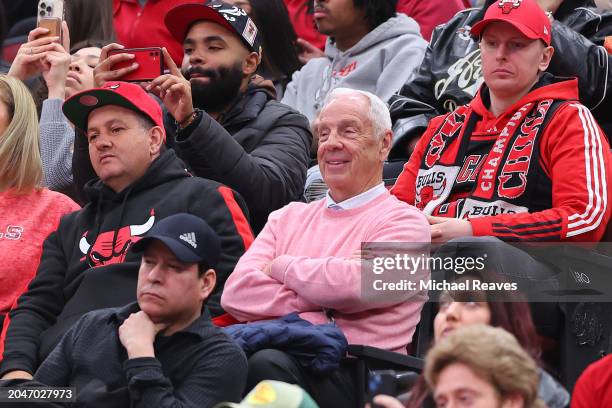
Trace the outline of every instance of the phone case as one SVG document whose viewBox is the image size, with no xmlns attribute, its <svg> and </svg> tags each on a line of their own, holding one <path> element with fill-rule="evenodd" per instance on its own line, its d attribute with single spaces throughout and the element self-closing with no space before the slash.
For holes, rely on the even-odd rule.
<svg viewBox="0 0 612 408">
<path fill-rule="evenodd" d="M 51 36 L 58 36 L 61 38 L 62 34 L 61 29 L 61 20 L 58 18 L 41 18 L 38 23 L 38 27 L 42 27 L 46 28 L 50 30 L 48 34 L 41 35 L 39 38 Z"/>
<path fill-rule="evenodd" d="M 135 82 L 145 82 L 153 80 L 163 74 L 164 67 L 162 49 L 155 47 L 148 48 L 137 48 L 113 50 L 109 52 L 109 56 L 115 54 L 126 53 L 135 55 L 134 59 L 117 63 L 112 66 L 113 71 L 114 70 L 130 66 L 135 62 L 139 64 L 139 68 L 136 70 L 127 74 L 120 78 L 122 81 Z"/>
<path fill-rule="evenodd" d="M 62 22 L 64 19 L 64 0 L 39 0 L 38 7 L 38 22 L 44 18 L 59 18 Z"/>
</svg>

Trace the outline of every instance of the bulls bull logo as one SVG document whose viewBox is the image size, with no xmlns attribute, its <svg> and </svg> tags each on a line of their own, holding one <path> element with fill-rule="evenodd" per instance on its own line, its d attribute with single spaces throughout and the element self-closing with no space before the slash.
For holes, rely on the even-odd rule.
<svg viewBox="0 0 612 408">
<path fill-rule="evenodd" d="M 504 14 L 508 14 L 514 9 L 518 8 L 521 4 L 521 0 L 500 0 L 498 3 L 498 7 L 502 9 L 502 13 Z"/>
<path fill-rule="evenodd" d="M 85 255 L 84 259 L 87 259 L 90 266 L 96 268 L 101 266 L 119 263 L 123 262 L 130 247 L 140 239 L 140 236 L 149 231 L 155 222 L 154 210 L 151 210 L 149 219 L 143 225 L 130 225 L 122 227 L 116 231 L 107 231 L 98 235 L 92 245 L 88 242 L 87 238 L 88 230 L 84 233 L 79 243 L 79 249 Z"/>
<path fill-rule="evenodd" d="M 440 187 L 436 188 L 432 185 L 423 186 L 418 193 L 418 197 L 416 201 L 416 206 L 419 210 L 423 211 L 426 206 L 430 202 L 439 198 L 444 191 L 446 187 L 446 180 L 444 180 Z"/>
</svg>

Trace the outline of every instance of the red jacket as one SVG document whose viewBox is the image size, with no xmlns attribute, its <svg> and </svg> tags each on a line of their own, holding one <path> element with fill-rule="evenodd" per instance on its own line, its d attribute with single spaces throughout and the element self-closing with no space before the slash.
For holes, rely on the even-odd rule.
<svg viewBox="0 0 612 408">
<path fill-rule="evenodd" d="M 571 408 L 612 407 L 612 355 L 609 355 L 589 365 L 579 378 L 574 388 L 571 403 Z"/>
<path fill-rule="evenodd" d="M 180 67 L 183 59 L 183 51 L 182 44 L 174 39 L 167 30 L 164 23 L 164 17 L 169 10 L 181 4 L 198 2 L 194 0 L 148 0 L 142 9 L 137 0 L 113 0 L 113 13 L 114 25 L 118 40 L 121 44 L 129 48 L 148 47 L 166 47 L 175 63 Z"/>
<path fill-rule="evenodd" d="M 562 240 L 595 242 L 600 240 L 610 217 L 611 173 L 611 153 L 606 138 L 587 108 L 577 102 L 578 98 L 577 79 L 545 84 L 543 78 L 539 86 L 497 118 L 493 116 L 485 106 L 482 96 L 489 93 L 483 86 L 473 101 L 449 114 L 432 120 L 392 190 L 397 197 L 434 215 L 470 219 L 474 236 L 494 236 L 507 241 L 555 241 Z M 522 118 L 510 121 L 522 108 L 527 108 Z M 470 135 L 464 130 L 473 125 Z"/>
<path fill-rule="evenodd" d="M 399 0 L 397 6 L 397 11 L 405 14 L 417 21 L 421 29 L 421 35 L 428 41 L 430 41 L 433 29 L 437 26 L 447 22 L 458 12 L 464 9 L 465 5 L 463 0 Z"/>
</svg>

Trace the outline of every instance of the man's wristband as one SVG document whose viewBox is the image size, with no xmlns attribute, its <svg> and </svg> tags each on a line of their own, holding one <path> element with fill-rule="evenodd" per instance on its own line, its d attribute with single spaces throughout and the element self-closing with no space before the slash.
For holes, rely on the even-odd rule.
<svg viewBox="0 0 612 408">
<path fill-rule="evenodd" d="M 192 113 L 187 116 L 183 121 L 179 122 L 178 121 L 178 126 L 181 130 L 186 128 L 194 122 L 194 121 L 198 116 L 200 111 L 199 109 L 195 109 Z"/>
</svg>

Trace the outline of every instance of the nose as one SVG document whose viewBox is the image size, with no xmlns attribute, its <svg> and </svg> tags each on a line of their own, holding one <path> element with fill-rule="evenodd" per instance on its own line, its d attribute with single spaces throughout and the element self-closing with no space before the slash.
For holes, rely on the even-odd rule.
<svg viewBox="0 0 612 408">
<path fill-rule="evenodd" d="M 448 306 L 445 312 L 446 314 L 446 320 L 449 321 L 458 321 L 460 316 L 460 307 L 461 307 L 459 302 L 454 302 L 453 300 Z"/>
<path fill-rule="evenodd" d="M 199 47 L 193 50 L 192 53 L 188 56 L 188 60 L 190 65 L 203 65 L 205 61 L 203 53 L 199 50 Z"/>
<path fill-rule="evenodd" d="M 105 150 L 111 147 L 112 145 L 110 138 L 103 134 L 99 134 L 95 139 L 94 142 L 94 146 L 99 150 Z"/>
<path fill-rule="evenodd" d="M 502 60 L 506 58 L 507 50 L 506 44 L 500 43 L 496 50 L 496 59 L 498 60 Z"/>
<path fill-rule="evenodd" d="M 337 131 L 335 130 L 331 130 L 327 138 L 324 143 L 325 147 L 330 150 L 334 149 L 338 149 L 342 148 L 342 141 Z"/>
<path fill-rule="evenodd" d="M 151 283 L 160 283 L 162 280 L 163 276 L 163 272 L 160 264 L 156 264 L 148 273 L 147 276 L 147 280 Z"/>
<path fill-rule="evenodd" d="M 73 60 L 69 65 L 69 69 L 70 71 L 81 72 L 81 68 L 78 60 Z"/>
</svg>

